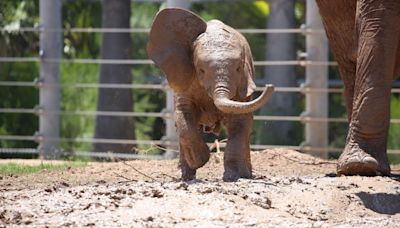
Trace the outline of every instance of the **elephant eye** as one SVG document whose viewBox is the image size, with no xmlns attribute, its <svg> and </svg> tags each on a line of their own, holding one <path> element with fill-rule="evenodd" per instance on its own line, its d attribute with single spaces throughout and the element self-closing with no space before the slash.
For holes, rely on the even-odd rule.
<svg viewBox="0 0 400 228">
<path fill-rule="evenodd" d="M 201 74 L 204 74 L 205 72 L 205 70 L 203 69 L 201 69 L 199 70 Z"/>
<path fill-rule="evenodd" d="M 238 67 L 237 67 L 236 71 L 239 72 L 240 72 L 241 68 L 240 66 Z"/>
</svg>

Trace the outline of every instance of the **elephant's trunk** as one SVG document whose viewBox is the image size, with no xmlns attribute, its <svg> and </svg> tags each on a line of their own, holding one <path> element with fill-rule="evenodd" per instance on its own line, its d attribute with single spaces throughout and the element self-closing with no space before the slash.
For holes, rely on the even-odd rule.
<svg viewBox="0 0 400 228">
<path fill-rule="evenodd" d="M 229 90 L 221 87 L 216 89 L 214 92 L 214 103 L 218 109 L 225 113 L 238 114 L 243 114 L 253 112 L 262 107 L 270 98 L 274 90 L 273 85 L 266 85 L 264 90 L 260 96 L 256 99 L 248 102 L 240 102 L 229 99 Z"/>
</svg>

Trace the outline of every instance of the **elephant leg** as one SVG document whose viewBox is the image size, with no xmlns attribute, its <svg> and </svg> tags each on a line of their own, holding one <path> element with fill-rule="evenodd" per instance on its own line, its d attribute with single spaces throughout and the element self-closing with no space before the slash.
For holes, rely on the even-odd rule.
<svg viewBox="0 0 400 228">
<path fill-rule="evenodd" d="M 387 156 L 387 140 L 390 116 L 390 106 L 391 84 L 394 76 L 396 55 L 400 29 L 398 25 L 400 24 L 400 2 L 397 0 L 358 0 L 357 4 L 356 27 L 358 35 L 358 49 L 356 73 L 352 118 L 350 123 L 347 144 L 338 162 L 338 174 L 351 175 L 374 175 L 379 174 L 386 175 L 390 174 L 390 168 Z"/>
<path fill-rule="evenodd" d="M 175 118 L 178 136 L 179 138 L 180 161 L 179 166 L 182 172 L 182 179 L 186 181 L 194 179 L 196 174 L 196 170 L 204 165 L 209 159 L 210 155 L 210 151 L 208 147 L 204 141 L 202 137 L 202 133 L 200 127 L 198 123 L 198 116 L 193 104 L 189 103 L 187 99 L 183 98 L 176 98 L 176 103 Z"/>
<path fill-rule="evenodd" d="M 252 178 L 252 171 L 250 155 L 250 135 L 253 121 L 252 114 L 242 114 L 240 115 L 229 115 L 225 123 L 228 133 L 228 140 L 224 155 L 224 170 L 223 181 L 235 181 L 240 178 Z"/>
<path fill-rule="evenodd" d="M 397 47 L 397 51 L 396 62 L 395 60 L 396 65 L 395 67 L 393 80 L 395 80 L 400 77 L 400 37 L 398 43 Z"/>
<path fill-rule="evenodd" d="M 353 105 L 353 98 L 356 69 L 357 47 L 355 24 L 355 17 L 357 0 L 317 0 L 320 14 L 330 45 L 332 51 L 336 61 L 338 62 L 340 75 L 344 83 L 344 96 L 346 104 L 347 114 L 349 122 L 351 121 Z"/>
</svg>

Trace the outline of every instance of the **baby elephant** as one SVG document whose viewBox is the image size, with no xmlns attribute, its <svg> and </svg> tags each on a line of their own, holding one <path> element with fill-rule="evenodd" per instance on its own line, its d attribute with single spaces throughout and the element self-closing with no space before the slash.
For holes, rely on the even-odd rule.
<svg viewBox="0 0 400 228">
<path fill-rule="evenodd" d="M 227 128 L 228 140 L 224 157 L 224 181 L 235 181 L 239 178 L 252 178 L 252 171 L 250 157 L 250 136 L 253 118 L 252 112 L 263 106 L 270 98 L 274 89 L 272 85 L 267 85 L 262 94 L 255 101 L 249 98 L 256 88 L 252 78 L 254 72 L 253 61 L 249 45 L 243 36 L 232 28 L 217 20 L 206 22 L 196 15 L 186 10 L 174 8 L 168 8 L 159 12 L 154 21 L 151 28 L 147 50 L 149 57 L 163 70 L 171 87 L 175 93 L 175 118 L 180 148 L 180 165 L 183 180 L 190 180 L 195 178 L 196 170 L 201 167 L 209 160 L 210 151 L 203 139 L 203 131 L 218 134 L 222 123 Z"/>
</svg>

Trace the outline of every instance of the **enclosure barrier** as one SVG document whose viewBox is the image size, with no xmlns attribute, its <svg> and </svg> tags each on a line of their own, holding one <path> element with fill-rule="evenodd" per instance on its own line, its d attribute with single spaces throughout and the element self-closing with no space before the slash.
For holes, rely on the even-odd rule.
<svg viewBox="0 0 400 228">
<path fill-rule="evenodd" d="M 316 71 L 311 71 L 312 76 L 306 77 L 306 82 L 299 87 L 276 87 L 275 92 L 287 92 L 300 93 L 306 96 L 306 109 L 311 109 L 298 116 L 254 116 L 254 121 L 291 121 L 300 122 L 310 127 L 316 124 L 341 123 L 347 123 L 347 118 L 331 118 L 310 114 L 310 110 L 319 109 L 319 105 L 311 100 L 319 99 L 321 95 L 326 96 L 330 93 L 343 93 L 343 88 L 327 88 L 327 85 L 318 87 L 310 84 L 310 80 L 320 77 Z M 319 23 L 314 14 L 308 14 L 308 26 L 304 25 L 296 29 L 237 29 L 242 33 L 254 34 L 293 33 L 305 35 L 311 44 L 307 45 L 307 54 L 304 59 L 289 61 L 255 61 L 254 66 L 266 66 L 289 65 L 305 67 L 321 67 L 319 73 L 325 71 L 328 66 L 337 66 L 337 62 L 321 61 L 312 57 L 311 46 L 318 42 L 324 42 L 318 39 L 324 32 L 320 25 L 316 27 L 314 23 Z M 154 117 L 162 118 L 167 121 L 172 121 L 173 113 L 170 107 L 159 113 L 122 112 L 100 111 L 68 110 L 63 111 L 55 109 L 49 110 L 39 106 L 28 108 L 0 108 L 0 113 L 23 113 L 36 115 L 40 117 L 52 115 L 58 118 L 62 115 L 97 116 Z M 135 145 L 172 146 L 177 146 L 177 140 L 167 140 L 172 137 L 167 137 L 163 140 L 132 140 L 85 138 L 66 138 L 60 137 L 55 133 L 56 137 L 45 136 L 39 131 L 34 136 L 13 135 L 0 135 L 0 140 L 33 141 L 41 145 L 45 142 L 55 143 L 56 146 L 61 142 L 102 143 Z M 171 94 L 171 90 L 166 83 L 162 84 L 113 84 L 79 83 L 61 84 L 56 81 L 49 82 L 41 77 L 32 82 L 0 81 L 0 87 L 35 87 L 41 91 L 45 89 L 78 88 L 107 88 L 161 90 Z M 43 58 L 43 53 L 38 57 L 0 57 L 0 63 L 28 62 L 47 63 L 56 65 L 62 63 L 93 64 L 118 64 L 141 65 L 154 64 L 150 59 L 131 59 L 127 60 L 115 59 L 64 59 L 59 56 L 52 56 Z M 31 32 L 41 34 L 84 33 L 148 33 L 150 29 L 144 28 L 57 28 L 50 26 L 42 26 L 37 27 L 11 28 L 0 28 L 0 33 Z M 140 154 L 110 153 L 87 151 L 60 151 L 61 154 L 83 156 L 134 159 L 161 159 L 164 157 Z M 334 148 L 323 146 L 310 145 L 306 143 L 299 146 L 273 145 L 251 145 L 251 150 L 258 150 L 276 148 L 287 148 L 317 154 L 331 152 L 341 152 L 343 148 Z M 0 148 L 0 153 L 11 153 L 38 154 L 41 150 L 34 148 Z M 400 124 L 400 119 L 390 119 L 392 124 Z M 388 150 L 388 153 L 400 153 L 400 150 Z M 400 89 L 394 88 L 391 93 L 400 93 Z M 225 147 L 226 143 L 220 142 L 219 147 Z M 264 87 L 257 87 L 256 91 L 262 91 Z M 307 7 L 313 5 L 307 0 Z M 155 0 L 152 2 L 159 2 L 162 0 Z M 171 97 L 168 98 L 171 106 Z M 191 0 L 196 2 L 201 0 Z"/>
</svg>

